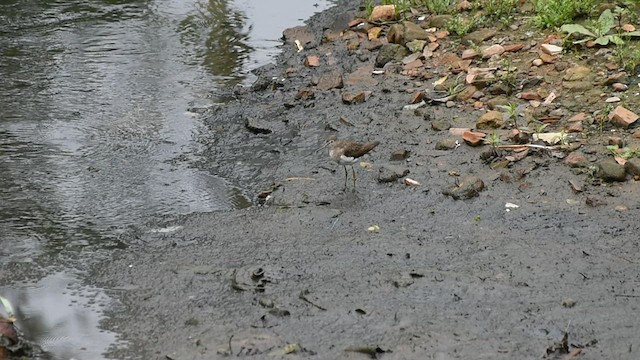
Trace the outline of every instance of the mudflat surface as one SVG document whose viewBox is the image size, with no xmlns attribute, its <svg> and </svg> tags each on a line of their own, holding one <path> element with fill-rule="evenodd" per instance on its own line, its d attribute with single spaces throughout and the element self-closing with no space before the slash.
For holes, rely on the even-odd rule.
<svg viewBox="0 0 640 360">
<path fill-rule="evenodd" d="M 434 118 L 462 124 L 473 123 L 483 111 L 457 107 L 427 106 L 418 111 L 401 109 L 412 99 L 408 88 L 421 87 L 415 80 L 391 73 L 364 81 L 346 82 L 343 89 L 319 90 L 313 79 L 332 71 L 348 74 L 373 63 L 376 51 L 349 52 L 344 41 L 320 42 L 323 29 L 343 26 L 354 17 L 355 1 L 313 17 L 307 28 L 315 40 L 301 53 L 287 43 L 278 64 L 261 69 L 257 86 L 230 94 L 235 100 L 206 112 L 208 131 L 201 140 L 208 161 L 200 165 L 259 192 L 275 188 L 266 204 L 243 210 L 194 215 L 164 224 L 151 224 L 126 238 L 129 248 L 115 251 L 114 259 L 97 267 L 94 278 L 124 305 L 112 311 L 105 326 L 119 332 L 130 345 L 124 349 L 113 348 L 110 357 L 126 359 L 212 359 L 225 357 L 351 359 L 368 358 L 395 359 L 520 359 L 578 357 L 586 359 L 635 359 L 640 340 L 636 314 L 640 297 L 635 291 L 640 280 L 638 241 L 638 185 L 634 180 L 610 184 L 569 168 L 547 151 L 537 151 L 507 168 L 494 169 L 479 157 L 487 147 L 460 146 L 450 150 L 435 150 L 435 143 L 451 134 L 431 129 Z M 368 166 L 357 165 L 357 192 L 343 191 L 344 169 L 330 161 L 326 151 L 314 152 L 329 135 L 360 141 L 381 141 L 380 145 L 364 158 Z M 486 187 L 470 198 L 457 200 L 442 193 L 470 175 L 481 179 Z M 345 105 L 341 94 L 353 90 L 373 91 L 363 103 Z M 378 181 L 387 174 L 405 174 L 422 185 L 409 187 L 399 180 L 386 183 Z M 303 60 L 312 53 L 322 58 L 319 68 L 304 67 Z M 397 148 L 411 153 L 405 161 L 389 160 Z M 313 98 L 296 96 L 302 89 L 311 89 Z M 573 191 L 570 180 L 585 187 L 580 193 Z"/>
</svg>

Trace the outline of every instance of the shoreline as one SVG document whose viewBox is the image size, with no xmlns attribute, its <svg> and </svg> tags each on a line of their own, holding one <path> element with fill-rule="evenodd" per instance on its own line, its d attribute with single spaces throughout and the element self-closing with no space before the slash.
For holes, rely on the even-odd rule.
<svg viewBox="0 0 640 360">
<path fill-rule="evenodd" d="M 637 209 L 638 187 L 634 180 L 619 184 L 594 184 L 544 152 L 533 154 L 505 169 L 489 167 L 480 156 L 482 150 L 464 144 L 451 150 L 437 150 L 435 144 L 449 137 L 448 132 L 433 130 L 433 123 L 444 119 L 458 125 L 473 123 L 481 112 L 438 105 L 403 111 L 416 90 L 433 80 L 411 80 L 396 72 L 377 77 L 369 75 L 377 50 L 348 49 L 350 39 L 321 42 L 324 27 L 337 27 L 354 19 L 354 12 L 335 7 L 313 17 L 295 36 L 312 35 L 312 42 L 300 53 L 286 44 L 277 64 L 261 68 L 253 87 L 236 91 L 237 101 L 215 108 L 207 117 L 208 130 L 201 138 L 209 170 L 261 192 L 270 190 L 268 206 L 185 216 L 161 226 L 180 226 L 170 233 L 141 231 L 129 238 L 127 249 L 114 250 L 113 259 L 96 267 L 92 278 L 124 306 L 110 312 L 104 326 L 119 333 L 130 346 L 110 350 L 109 357 L 121 359 L 206 359 L 236 356 L 259 358 L 287 357 L 416 359 L 427 358 L 538 358 L 551 351 L 550 357 L 563 355 L 555 349 L 566 331 L 572 350 L 578 348 L 590 358 L 629 358 L 628 349 L 640 339 L 628 314 L 636 308 L 632 278 L 640 276 L 635 234 L 638 227 L 630 211 L 616 211 L 617 204 Z M 331 162 L 326 152 L 313 153 L 327 136 L 337 134 L 340 138 L 382 142 L 365 159 L 367 167 L 357 166 L 359 191 L 342 193 L 343 168 Z M 480 179 L 485 187 L 462 193 L 464 201 L 443 192 L 456 190 L 469 177 Z M 371 91 L 364 102 L 345 103 L 344 94 Z M 303 60 L 312 54 L 320 58 L 320 67 L 306 67 Z M 570 185 L 571 180 L 586 183 L 586 190 L 576 194 Z M 326 89 L 340 74 L 344 86 Z M 407 175 L 422 185 L 406 186 L 402 181 Z"/>
</svg>

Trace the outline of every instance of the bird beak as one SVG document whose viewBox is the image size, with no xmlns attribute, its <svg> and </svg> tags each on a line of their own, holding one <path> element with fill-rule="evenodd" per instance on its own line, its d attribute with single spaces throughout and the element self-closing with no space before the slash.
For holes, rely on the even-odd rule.
<svg viewBox="0 0 640 360">
<path fill-rule="evenodd" d="M 321 146 L 313 151 L 310 155 L 316 154 L 317 153 L 321 150 L 327 147 L 330 143 L 329 141 L 325 141 L 322 146 Z"/>
</svg>

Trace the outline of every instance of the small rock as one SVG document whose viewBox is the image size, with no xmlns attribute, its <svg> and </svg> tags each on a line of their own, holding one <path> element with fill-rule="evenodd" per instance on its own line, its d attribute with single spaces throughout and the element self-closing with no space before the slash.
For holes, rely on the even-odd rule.
<svg viewBox="0 0 640 360">
<path fill-rule="evenodd" d="M 616 83 L 625 83 L 628 81 L 627 74 L 626 72 L 620 72 L 609 76 L 605 82 L 605 85 L 610 85 Z"/>
<path fill-rule="evenodd" d="M 543 52 L 549 55 L 557 55 L 561 53 L 562 53 L 563 48 L 562 47 L 550 44 L 541 44 L 540 47 Z"/>
<path fill-rule="evenodd" d="M 566 156 L 564 160 L 564 163 L 569 166 L 574 168 L 581 167 L 585 167 L 587 166 L 589 162 L 585 155 L 583 154 L 579 151 L 573 151 Z"/>
<path fill-rule="evenodd" d="M 613 90 L 619 92 L 625 91 L 628 89 L 628 85 L 622 83 L 616 82 L 617 83 L 613 83 L 612 86 Z"/>
<path fill-rule="evenodd" d="M 423 28 L 416 24 L 410 21 L 404 21 L 400 24 L 395 24 L 390 27 L 387 35 L 387 39 L 390 43 L 394 43 L 404 45 L 411 41 L 418 40 L 428 40 L 428 34 Z"/>
<path fill-rule="evenodd" d="M 520 98 L 527 101 L 532 100 L 539 100 L 541 99 L 537 92 L 533 91 L 525 91 L 520 94 Z"/>
<path fill-rule="evenodd" d="M 410 153 L 409 151 L 403 148 L 401 149 L 397 149 L 392 152 L 390 158 L 391 161 L 400 161 L 405 160 L 409 157 Z"/>
<path fill-rule="evenodd" d="M 605 103 L 612 103 L 619 102 L 622 100 L 618 97 L 610 97 L 606 99 L 605 98 Z"/>
<path fill-rule="evenodd" d="M 305 88 L 306 89 L 302 89 L 296 94 L 295 99 L 298 100 L 311 100 L 315 98 L 315 95 L 313 91 Z"/>
<path fill-rule="evenodd" d="M 623 204 L 619 204 L 614 206 L 614 209 L 619 212 L 624 212 L 629 210 L 627 206 Z"/>
<path fill-rule="evenodd" d="M 474 86 L 473 85 L 469 85 L 459 93 L 456 96 L 457 99 L 461 101 L 466 101 L 472 98 L 473 94 L 479 90 Z"/>
<path fill-rule="evenodd" d="M 503 96 L 499 96 L 492 98 L 487 101 L 487 105 L 490 110 L 494 110 L 500 106 L 507 106 L 510 102 L 510 101 L 507 97 Z"/>
<path fill-rule="evenodd" d="M 320 66 L 319 60 L 320 61 L 319 57 L 316 55 L 310 55 L 305 58 L 304 65 L 307 67 L 316 67 Z"/>
<path fill-rule="evenodd" d="M 410 173 L 409 169 L 400 170 L 394 167 L 388 166 L 384 166 L 379 169 L 379 173 L 377 178 L 378 182 L 383 183 L 388 183 L 395 182 L 399 179 L 402 178 Z"/>
<path fill-rule="evenodd" d="M 423 40 L 414 40 L 409 42 L 405 45 L 411 53 L 418 53 L 422 52 L 425 47 L 427 41 Z"/>
<path fill-rule="evenodd" d="M 451 150 L 456 148 L 459 144 L 458 140 L 454 138 L 446 138 L 444 139 L 440 139 L 440 140 L 436 142 L 435 147 L 436 150 Z"/>
<path fill-rule="evenodd" d="M 562 306 L 567 308 L 571 308 L 575 306 L 576 305 L 576 301 L 571 298 L 566 298 L 562 300 Z"/>
<path fill-rule="evenodd" d="M 635 122 L 639 117 L 638 115 L 620 105 L 619 104 L 609 115 L 609 119 L 611 123 L 619 127 L 626 128 Z"/>
<path fill-rule="evenodd" d="M 382 27 L 374 27 L 370 29 L 369 28 L 367 35 L 368 40 L 370 40 L 370 41 L 378 39 L 380 32 L 383 30 Z"/>
<path fill-rule="evenodd" d="M 581 122 L 585 120 L 586 120 L 587 115 L 585 114 L 587 113 L 581 112 L 577 114 L 576 114 L 569 119 L 570 122 Z"/>
<path fill-rule="evenodd" d="M 365 91 L 361 91 L 356 93 L 348 92 L 344 92 L 342 95 L 342 101 L 343 103 L 348 105 L 365 102 L 366 100 L 366 93 Z"/>
<path fill-rule="evenodd" d="M 575 81 L 582 80 L 586 79 L 590 74 L 591 76 L 591 70 L 589 67 L 583 66 L 577 66 L 566 70 L 566 72 L 563 78 L 563 80 L 568 81 Z"/>
<path fill-rule="evenodd" d="M 480 54 L 473 49 L 464 49 L 461 55 L 461 59 L 465 60 L 470 59 L 472 59 L 478 56 Z"/>
<path fill-rule="evenodd" d="M 374 7 L 369 18 L 370 21 L 389 21 L 394 20 L 396 16 L 395 5 L 379 5 Z"/>
<path fill-rule="evenodd" d="M 569 66 L 570 65 L 566 62 L 562 61 L 560 62 L 556 62 L 554 65 L 554 69 L 559 72 L 565 71 Z"/>
<path fill-rule="evenodd" d="M 422 55 L 421 53 L 417 52 L 410 54 L 405 57 L 400 61 L 405 65 L 411 63 L 419 59 Z"/>
<path fill-rule="evenodd" d="M 599 169 L 598 176 L 602 179 L 609 182 L 616 181 L 625 181 L 626 175 L 625 167 L 612 160 L 606 159 L 608 160 L 601 161 L 598 165 Z"/>
<path fill-rule="evenodd" d="M 374 40 L 366 41 L 364 43 L 364 48 L 369 51 L 376 51 L 382 47 L 383 45 L 382 41 L 378 39 L 372 39 Z"/>
<path fill-rule="evenodd" d="M 442 28 L 446 28 L 452 18 L 452 15 L 443 14 L 441 15 L 434 15 L 429 17 L 428 24 L 429 27 Z"/>
<path fill-rule="evenodd" d="M 577 181 L 578 180 L 570 179 L 569 182 L 571 186 L 573 191 L 577 193 L 585 191 L 584 190 L 584 185 Z"/>
<path fill-rule="evenodd" d="M 428 40 L 428 33 L 421 27 L 415 23 L 410 21 L 405 21 L 401 24 L 404 26 L 404 35 L 403 44 L 416 40 Z"/>
<path fill-rule="evenodd" d="M 517 52 L 523 49 L 524 48 L 524 44 L 520 43 L 516 44 L 512 44 L 506 45 L 504 47 L 505 52 Z"/>
<path fill-rule="evenodd" d="M 376 58 L 375 65 L 376 67 L 381 68 L 389 62 L 393 61 L 396 62 L 400 62 L 403 58 L 407 56 L 409 52 L 407 48 L 401 45 L 397 44 L 384 44 L 380 49 Z"/>
<path fill-rule="evenodd" d="M 491 110 L 480 117 L 476 123 L 476 129 L 495 129 L 500 128 L 505 125 L 504 115 L 499 111 Z"/>
<path fill-rule="evenodd" d="M 572 133 L 576 133 L 585 131 L 584 130 L 583 125 L 581 121 L 573 121 L 575 122 L 570 122 L 567 126 L 567 132 Z"/>
<path fill-rule="evenodd" d="M 621 149 L 622 148 L 624 148 L 625 144 L 624 140 L 620 137 L 614 136 L 607 138 L 608 145 L 614 145 Z"/>
<path fill-rule="evenodd" d="M 333 70 L 335 71 L 326 72 L 321 75 L 318 81 L 317 86 L 320 90 L 327 90 L 335 88 L 343 88 L 343 77 L 341 72 L 337 70 Z"/>
<path fill-rule="evenodd" d="M 488 59 L 495 55 L 500 55 L 504 53 L 505 51 L 504 47 L 498 44 L 493 45 L 486 48 L 482 51 L 482 56 L 484 59 Z"/>
<path fill-rule="evenodd" d="M 465 132 L 471 131 L 471 129 L 469 128 L 450 128 L 449 130 L 449 134 L 456 136 L 463 136 Z"/>
<path fill-rule="evenodd" d="M 544 61 L 542 59 L 538 58 L 532 61 L 532 65 L 535 66 L 539 67 L 540 66 L 544 64 Z"/>
<path fill-rule="evenodd" d="M 486 134 L 479 132 L 465 131 L 463 134 L 463 140 L 469 145 L 474 147 L 479 146 L 484 144 L 484 140 L 486 136 Z"/>
<path fill-rule="evenodd" d="M 476 45 L 480 45 L 484 41 L 490 39 L 496 35 L 497 31 L 493 29 L 486 28 L 478 30 L 466 35 L 462 38 L 462 42 L 467 45 L 475 44 Z"/>
<path fill-rule="evenodd" d="M 264 122 L 258 119 L 252 118 L 246 118 L 245 121 L 245 128 L 251 132 L 255 134 L 269 134 L 273 132 L 273 130 Z"/>
<path fill-rule="evenodd" d="M 606 63 L 605 65 L 606 69 L 611 71 L 619 69 L 619 65 L 615 63 L 609 62 L 610 63 Z"/>
<path fill-rule="evenodd" d="M 443 131 L 447 130 L 451 128 L 451 125 L 449 121 L 445 119 L 439 118 L 441 119 L 436 119 L 431 122 L 431 128 L 436 131 Z"/>
<path fill-rule="evenodd" d="M 283 38 L 287 44 L 294 45 L 296 40 L 300 42 L 305 49 L 309 49 L 315 47 L 319 44 L 319 40 L 311 29 L 306 26 L 296 26 L 296 27 L 285 29 L 283 32 Z"/>
<path fill-rule="evenodd" d="M 415 104 L 419 103 L 424 100 L 426 95 L 424 92 L 420 91 L 417 91 L 413 96 L 410 102 L 410 104 Z"/>
<path fill-rule="evenodd" d="M 457 184 L 449 188 L 443 190 L 443 194 L 451 197 L 456 200 L 461 199 L 469 199 L 478 196 L 480 192 L 484 189 L 484 185 L 483 181 L 479 178 L 474 176 L 468 176 L 459 181 Z"/>
<path fill-rule="evenodd" d="M 553 56 L 546 54 L 542 53 L 544 54 L 540 54 L 540 60 L 541 60 L 546 64 L 551 64 L 555 62 L 556 60 L 557 59 Z"/>
<path fill-rule="evenodd" d="M 627 173 L 628 173 L 633 176 L 640 176 L 640 159 L 635 157 L 633 158 L 628 159 L 624 166 Z"/>
</svg>

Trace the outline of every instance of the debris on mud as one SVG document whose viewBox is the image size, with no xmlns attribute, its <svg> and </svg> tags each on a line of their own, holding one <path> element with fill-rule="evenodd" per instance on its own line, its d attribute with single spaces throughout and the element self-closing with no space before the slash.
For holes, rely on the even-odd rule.
<svg viewBox="0 0 640 360">
<path fill-rule="evenodd" d="M 456 182 L 454 186 L 447 188 L 443 190 L 443 194 L 449 196 L 456 200 L 463 199 L 469 199 L 478 196 L 480 192 L 484 189 L 484 182 L 479 178 L 475 176 L 468 176 Z"/>
<path fill-rule="evenodd" d="M 372 359 L 378 359 L 379 355 L 393 352 L 390 350 L 385 350 L 378 346 L 375 347 L 371 346 L 352 346 L 354 347 L 349 347 L 345 349 L 345 352 L 350 352 L 359 353 L 367 355 Z"/>
</svg>

